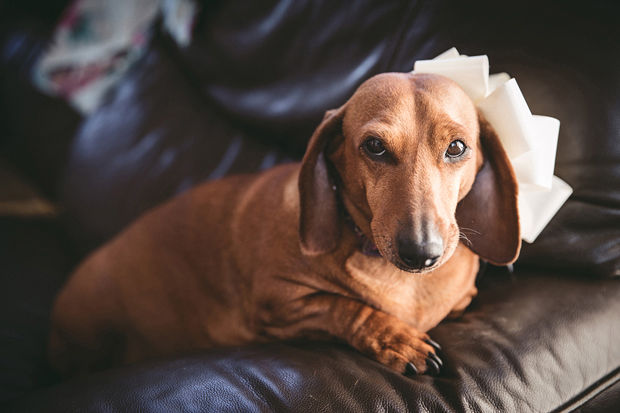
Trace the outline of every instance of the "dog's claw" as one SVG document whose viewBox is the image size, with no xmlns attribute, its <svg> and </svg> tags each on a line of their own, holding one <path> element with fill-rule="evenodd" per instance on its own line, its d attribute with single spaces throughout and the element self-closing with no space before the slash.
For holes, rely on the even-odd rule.
<svg viewBox="0 0 620 413">
<path fill-rule="evenodd" d="M 435 376 L 440 373 L 440 368 L 438 364 L 432 359 L 427 357 L 426 362 L 427 366 L 429 370 L 430 371 L 428 371 L 431 376 Z"/>
<path fill-rule="evenodd" d="M 440 368 L 443 368 L 443 362 L 436 354 L 429 352 L 428 355 L 428 357 L 435 361 Z"/>
<path fill-rule="evenodd" d="M 406 366 L 405 373 L 407 375 L 417 375 L 418 373 L 418 372 L 415 366 L 410 362 L 408 362 Z"/>
<path fill-rule="evenodd" d="M 440 351 L 441 350 L 441 346 L 437 343 L 431 339 L 429 338 L 423 341 L 427 342 L 426 343 L 433 347 L 436 351 Z"/>
</svg>

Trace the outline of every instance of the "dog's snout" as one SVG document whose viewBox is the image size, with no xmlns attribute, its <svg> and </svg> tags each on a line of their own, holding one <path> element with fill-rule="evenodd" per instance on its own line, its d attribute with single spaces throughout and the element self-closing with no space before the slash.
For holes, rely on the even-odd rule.
<svg viewBox="0 0 620 413">
<path fill-rule="evenodd" d="M 443 253 L 443 241 L 441 237 L 436 234 L 431 235 L 422 240 L 416 240 L 409 237 L 398 237 L 398 254 L 403 263 L 409 268 L 421 270 L 433 266 L 439 259 Z"/>
</svg>

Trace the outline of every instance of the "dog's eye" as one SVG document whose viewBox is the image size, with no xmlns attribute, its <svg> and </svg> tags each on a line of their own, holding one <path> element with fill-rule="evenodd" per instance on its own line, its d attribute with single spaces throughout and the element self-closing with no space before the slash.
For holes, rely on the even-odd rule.
<svg viewBox="0 0 620 413">
<path fill-rule="evenodd" d="M 451 142 L 447 150 L 446 151 L 446 156 L 450 157 L 451 158 L 459 157 L 460 156 L 465 152 L 466 148 L 465 144 L 461 141 L 460 140 L 456 140 L 452 142 Z"/>
<path fill-rule="evenodd" d="M 386 149 L 385 148 L 379 139 L 375 138 L 370 138 L 365 142 L 365 146 L 369 153 L 370 153 L 376 156 L 380 156 L 386 153 Z"/>
</svg>

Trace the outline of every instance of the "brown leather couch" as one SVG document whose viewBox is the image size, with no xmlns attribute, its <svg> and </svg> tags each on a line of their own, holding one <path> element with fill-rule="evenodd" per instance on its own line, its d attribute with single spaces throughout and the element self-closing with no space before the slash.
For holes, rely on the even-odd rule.
<svg viewBox="0 0 620 413">
<path fill-rule="evenodd" d="M 393 0 L 348 2 L 288 0 L 259 1 L 237 0 L 204 2 L 190 47 L 181 49 L 157 27 L 147 52 L 92 115 L 82 119 L 62 101 L 44 96 L 31 87 L 29 73 L 66 1 L 0 0 L 0 154 L 14 163 L 50 199 L 63 208 L 58 218 L 0 218 L 0 412 L 128 411 L 246 411 L 615 412 L 620 411 L 620 83 L 620 9 L 613 0 L 567 1 L 523 1 Z M 63 383 L 45 363 L 45 344 L 51 300 L 74 265 L 88 252 L 115 234 L 140 213 L 199 182 L 231 173 L 253 171 L 298 158 L 324 111 L 342 104 L 362 81 L 379 72 L 411 70 L 414 60 L 433 57 L 453 46 L 468 55 L 489 54 L 492 72 L 506 71 L 517 78 L 533 113 L 556 117 L 562 122 L 555 173 L 574 187 L 574 194 L 534 244 L 525 246 L 512 275 L 505 268 L 490 268 L 478 278 L 481 293 L 462 318 L 441 324 L 429 333 L 442 347 L 443 370 L 439 376 L 401 376 L 342 345 L 325 343 L 284 343 L 202 352 L 107 370 Z"/>
</svg>

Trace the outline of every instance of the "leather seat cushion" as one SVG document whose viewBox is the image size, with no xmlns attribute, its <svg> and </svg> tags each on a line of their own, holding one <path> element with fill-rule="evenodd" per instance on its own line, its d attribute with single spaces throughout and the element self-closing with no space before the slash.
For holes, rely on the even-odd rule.
<svg viewBox="0 0 620 413">
<path fill-rule="evenodd" d="M 279 344 L 209 351 L 169 359 L 149 361 L 103 372 L 26 395 L 6 407 L 7 412 L 30 411 L 58 412 L 83 410 L 92 411 L 240 411 L 404 411 L 550 411 L 563 406 L 568 412 L 585 405 L 617 407 L 617 388 L 620 375 L 620 326 L 616 321 L 620 306 L 620 279 L 585 281 L 560 274 L 554 277 L 537 273 L 522 273 L 514 279 L 483 289 L 475 305 L 460 319 L 442 323 L 428 334 L 444 347 L 440 353 L 444 366 L 442 373 L 434 378 L 426 375 L 407 377 L 396 373 L 345 346 L 325 343 Z"/>
</svg>

